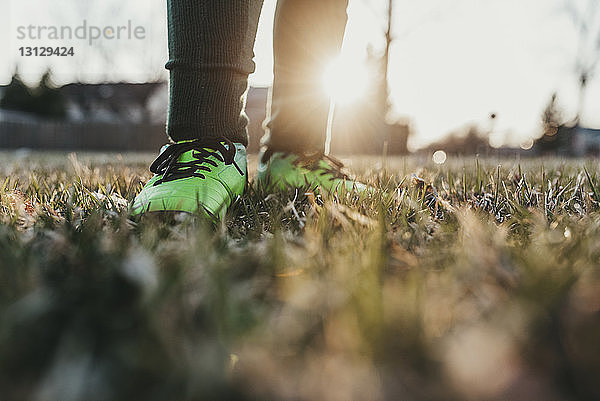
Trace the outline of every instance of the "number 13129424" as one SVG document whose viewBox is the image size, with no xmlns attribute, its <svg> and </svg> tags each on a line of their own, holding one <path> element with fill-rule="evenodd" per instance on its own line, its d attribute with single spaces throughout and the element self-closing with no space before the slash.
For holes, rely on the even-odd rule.
<svg viewBox="0 0 600 401">
<path fill-rule="evenodd" d="M 63 57 L 74 56 L 75 52 L 73 47 L 22 47 L 18 48 L 20 57 L 49 57 L 54 56 Z"/>
</svg>

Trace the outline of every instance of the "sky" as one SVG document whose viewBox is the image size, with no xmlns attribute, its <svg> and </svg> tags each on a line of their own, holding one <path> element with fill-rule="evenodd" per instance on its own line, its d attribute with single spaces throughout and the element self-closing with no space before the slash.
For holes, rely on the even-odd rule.
<svg viewBox="0 0 600 401">
<path fill-rule="evenodd" d="M 398 0 L 395 4 L 393 36 L 389 77 L 394 118 L 409 119 L 415 133 L 410 142 L 413 148 L 425 145 L 469 124 L 477 124 L 483 129 L 490 130 L 492 143 L 516 145 L 540 134 L 540 115 L 553 92 L 557 92 L 559 105 L 565 110 L 565 117 L 575 117 L 578 100 L 578 85 L 575 70 L 580 34 L 566 6 L 569 2 L 582 11 L 589 0 Z M 48 62 L 52 62 L 58 83 L 76 80 L 125 80 L 140 81 L 167 77 L 164 67 L 167 57 L 164 0 L 106 0 L 102 1 L 82 0 L 7 0 L 0 7 L 0 42 L 0 49 L 6 57 L 0 67 L 0 83 L 7 83 L 19 59 L 21 72 L 28 81 L 36 81 Z M 98 41 L 91 46 L 82 40 L 73 42 L 78 54 L 73 58 L 20 58 L 17 49 L 28 44 L 27 40 L 17 40 L 17 27 L 26 24 L 79 26 L 82 19 L 101 27 L 131 24 L 144 28 L 145 40 Z M 369 45 L 380 51 L 383 46 L 385 0 L 350 0 L 349 19 L 343 50 L 345 58 L 357 64 L 363 62 Z M 268 85 L 272 79 L 272 22 L 276 0 L 265 0 L 255 47 L 257 70 L 249 79 L 252 85 Z M 588 86 L 582 121 L 584 125 L 600 128 L 600 70 Z M 600 31 L 600 14 L 591 30 Z M 489 113 L 497 114 L 494 125 L 490 125 Z M 64 39 L 50 44 L 70 45 Z"/>
</svg>

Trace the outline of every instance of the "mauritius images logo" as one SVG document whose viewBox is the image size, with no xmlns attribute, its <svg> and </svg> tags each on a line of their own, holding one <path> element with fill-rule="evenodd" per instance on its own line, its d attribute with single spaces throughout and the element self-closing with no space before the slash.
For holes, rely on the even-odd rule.
<svg viewBox="0 0 600 401">
<path fill-rule="evenodd" d="M 61 42 L 79 40 L 84 41 L 90 46 L 103 41 L 138 41 L 145 40 L 147 36 L 147 31 L 144 26 L 135 24 L 131 19 L 125 23 L 117 25 L 102 25 L 104 26 L 90 24 L 85 18 L 81 24 L 73 25 L 20 25 L 16 27 L 16 39 L 20 41 L 54 41 Z"/>
</svg>

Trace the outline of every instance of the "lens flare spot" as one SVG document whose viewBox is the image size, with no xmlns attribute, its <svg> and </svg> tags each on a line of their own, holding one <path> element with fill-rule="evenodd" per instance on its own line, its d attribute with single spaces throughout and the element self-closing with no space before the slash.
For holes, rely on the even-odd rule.
<svg viewBox="0 0 600 401">
<path fill-rule="evenodd" d="M 435 164 L 443 164 L 446 162 L 447 158 L 447 154 L 442 150 L 437 150 L 439 151 L 434 152 L 432 158 L 432 159 Z"/>
<path fill-rule="evenodd" d="M 524 150 L 529 150 L 533 148 L 534 143 L 533 139 L 528 139 L 520 144 L 520 148 Z"/>
</svg>

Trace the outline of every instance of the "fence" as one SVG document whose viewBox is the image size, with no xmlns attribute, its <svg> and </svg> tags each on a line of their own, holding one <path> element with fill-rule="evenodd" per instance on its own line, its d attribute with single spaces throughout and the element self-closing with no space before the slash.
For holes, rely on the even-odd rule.
<svg viewBox="0 0 600 401">
<path fill-rule="evenodd" d="M 164 124 L 141 124 L 86 122 L 43 122 L 39 121 L 25 122 L 14 122 L 0 121 L 0 148 L 11 149 L 23 148 L 61 150 L 88 150 L 111 151 L 155 151 L 167 142 Z"/>
</svg>

